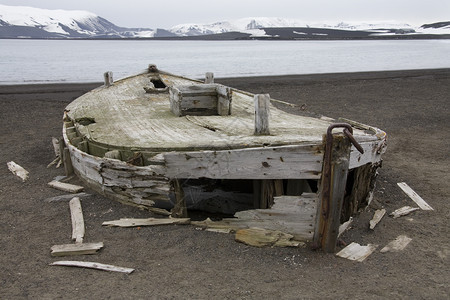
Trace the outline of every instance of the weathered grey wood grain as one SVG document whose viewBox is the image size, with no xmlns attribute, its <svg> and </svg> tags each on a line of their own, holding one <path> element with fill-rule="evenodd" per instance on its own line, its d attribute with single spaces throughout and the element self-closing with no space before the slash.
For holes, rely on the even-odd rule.
<svg viewBox="0 0 450 300">
<path fill-rule="evenodd" d="M 270 117 L 270 98 L 269 94 L 259 94 L 254 96 L 255 110 L 255 128 L 254 135 L 270 135 L 269 121 Z"/>
<path fill-rule="evenodd" d="M 64 256 L 85 255 L 94 254 L 98 252 L 101 248 L 105 247 L 104 246 L 103 242 L 98 242 L 100 243 L 77 243 L 73 244 L 55 245 L 51 247 L 51 255 L 54 256 Z"/>
<path fill-rule="evenodd" d="M 85 230 L 84 221 L 81 205 L 80 199 L 78 197 L 74 197 L 69 203 L 70 210 L 71 214 L 72 228 L 72 240 L 73 240 L 77 243 L 82 243 L 85 234 Z"/>
<path fill-rule="evenodd" d="M 112 265 L 93 262 L 79 261 L 57 261 L 52 263 L 49 265 L 56 266 L 63 266 L 78 267 L 96 269 L 105 271 L 116 272 L 124 273 L 129 274 L 131 273 L 135 270 L 131 268 L 120 267 Z"/>
</svg>

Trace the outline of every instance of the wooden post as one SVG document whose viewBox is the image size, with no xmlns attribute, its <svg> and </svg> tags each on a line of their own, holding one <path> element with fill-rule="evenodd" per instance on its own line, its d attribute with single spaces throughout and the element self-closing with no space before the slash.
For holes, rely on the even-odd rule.
<svg viewBox="0 0 450 300">
<path fill-rule="evenodd" d="M 255 112 L 255 130 L 254 135 L 269 135 L 270 133 L 269 127 L 270 105 L 270 98 L 269 94 L 258 94 L 254 96 Z"/>
<path fill-rule="evenodd" d="M 104 73 L 104 85 L 107 87 L 113 85 L 113 73 L 110 71 Z"/>
<path fill-rule="evenodd" d="M 69 149 L 65 147 L 63 150 L 62 155 L 62 159 L 66 176 L 71 176 L 74 172 L 71 160 L 70 155 Z"/>
<path fill-rule="evenodd" d="M 210 84 L 214 83 L 214 73 L 210 72 L 207 72 L 205 75 L 205 84 Z"/>
<path fill-rule="evenodd" d="M 174 179 L 173 182 L 174 185 L 176 202 L 174 207 L 172 208 L 171 213 L 172 216 L 178 218 L 187 218 L 188 215 L 187 210 L 183 189 L 178 179 Z"/>
<path fill-rule="evenodd" d="M 321 248 L 326 252 L 331 253 L 335 251 L 340 223 L 340 217 L 347 179 L 350 156 L 350 151 L 351 145 L 349 139 L 342 134 L 337 134 L 333 136 L 333 141 L 331 149 L 325 149 L 325 155 L 331 150 L 331 159 L 329 165 L 324 161 L 324 168 L 320 187 L 319 202 L 316 221 L 317 220 L 314 238 L 314 241 L 317 247 Z M 330 172 L 326 171 L 327 167 L 330 168 Z"/>
</svg>

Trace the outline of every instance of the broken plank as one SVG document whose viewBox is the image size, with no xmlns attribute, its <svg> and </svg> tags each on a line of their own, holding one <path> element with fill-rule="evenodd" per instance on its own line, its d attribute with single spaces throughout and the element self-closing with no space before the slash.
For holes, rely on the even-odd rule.
<svg viewBox="0 0 450 300">
<path fill-rule="evenodd" d="M 385 209 L 380 209 L 382 210 L 376 210 L 372 219 L 369 222 L 370 228 L 372 231 L 379 222 L 380 222 L 384 215 L 385 215 L 386 211 Z"/>
<path fill-rule="evenodd" d="M 84 190 L 84 187 L 76 185 L 65 183 L 57 181 L 52 181 L 48 183 L 48 185 L 56 189 L 61 190 L 66 192 L 77 193 L 78 193 Z"/>
<path fill-rule="evenodd" d="M 394 219 L 403 216 L 407 215 L 412 212 L 417 210 L 420 208 L 414 208 L 409 206 L 405 206 L 396 210 L 390 214 Z"/>
<path fill-rule="evenodd" d="M 423 210 L 435 210 L 427 203 L 413 190 L 404 182 L 397 183 L 397 184 L 414 202 Z"/>
<path fill-rule="evenodd" d="M 24 182 L 28 179 L 29 172 L 19 165 L 13 161 L 11 161 L 7 163 L 8 169 L 15 175 L 22 179 L 23 183 Z"/>
<path fill-rule="evenodd" d="M 113 272 L 118 272 L 130 274 L 135 270 L 131 268 L 119 267 L 112 265 L 93 262 L 75 261 L 57 261 L 49 265 L 56 266 L 65 266 L 78 267 L 95 269 Z"/>
<path fill-rule="evenodd" d="M 82 255 L 93 254 L 97 253 L 100 249 L 104 247 L 103 241 L 98 243 L 81 243 L 71 244 L 59 245 L 55 245 L 51 247 L 51 255 L 54 256 L 61 256 L 78 255 Z"/>
<path fill-rule="evenodd" d="M 87 193 L 81 192 L 83 193 L 69 194 L 61 195 L 48 198 L 47 198 L 42 201 L 46 202 L 50 202 L 48 203 L 54 202 L 65 201 L 70 200 L 75 197 L 81 198 L 90 196 L 92 195 Z"/>
<path fill-rule="evenodd" d="M 123 218 L 119 219 L 121 220 L 106 221 L 102 223 L 103 226 L 120 227 L 129 227 L 146 226 L 169 225 L 174 224 L 181 225 L 190 224 L 190 218 L 147 218 L 143 219 Z"/>
<path fill-rule="evenodd" d="M 379 246 L 377 245 L 369 244 L 366 246 L 362 246 L 357 243 L 353 242 L 337 253 L 336 256 L 337 256 L 351 260 L 354 260 L 360 262 L 364 261 L 368 256 L 372 254 L 372 252 Z"/>
<path fill-rule="evenodd" d="M 81 205 L 80 200 L 78 197 L 74 197 L 69 203 L 71 215 L 72 225 L 72 239 L 77 243 L 82 243 L 83 241 L 84 236 L 85 232 L 84 220 Z"/>
<path fill-rule="evenodd" d="M 385 252 L 392 252 L 401 251 L 409 244 L 412 239 L 404 235 L 400 235 L 394 240 L 389 243 L 385 247 L 380 250 L 380 252 L 384 253 Z"/>
<path fill-rule="evenodd" d="M 259 247 L 264 247 L 268 246 L 275 247 L 298 247 L 305 244 L 301 242 L 293 240 L 294 235 L 287 234 L 283 232 L 275 230 L 271 230 L 260 228 L 249 228 L 247 229 L 242 229 L 237 231 L 235 235 L 235 240 L 252 246 Z"/>
</svg>

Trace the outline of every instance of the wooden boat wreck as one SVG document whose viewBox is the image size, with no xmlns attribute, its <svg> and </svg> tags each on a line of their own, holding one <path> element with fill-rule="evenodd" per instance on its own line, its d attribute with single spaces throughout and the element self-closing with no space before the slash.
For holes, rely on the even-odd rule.
<svg viewBox="0 0 450 300">
<path fill-rule="evenodd" d="M 381 157 L 386 148 L 386 133 L 376 128 L 348 120 L 337 122 L 331 119 L 289 114 L 273 106 L 269 94 L 255 95 L 215 83 L 211 73 L 207 73 L 205 81 L 194 80 L 160 71 L 151 64 L 146 72 L 113 82 L 111 72 L 105 73 L 105 85 L 91 91 L 70 103 L 64 113 L 63 137 L 64 141 L 63 157 L 67 173 L 72 169 L 90 188 L 112 199 L 146 208 L 152 211 L 171 210 L 173 216 L 185 216 L 187 209 L 208 209 L 236 214 L 236 218 L 221 221 L 233 227 L 266 227 L 293 234 L 297 240 L 308 240 L 328 251 L 334 251 L 339 225 L 370 202 Z M 204 225 L 214 227 L 215 222 L 204 221 Z"/>
</svg>

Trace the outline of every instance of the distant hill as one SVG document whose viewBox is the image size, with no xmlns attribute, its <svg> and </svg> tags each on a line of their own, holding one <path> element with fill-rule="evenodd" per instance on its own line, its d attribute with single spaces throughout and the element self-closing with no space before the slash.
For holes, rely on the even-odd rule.
<svg viewBox="0 0 450 300">
<path fill-rule="evenodd" d="M 29 7 L 0 5 L 0 38 L 68 39 L 142 39 L 146 38 L 157 39 L 222 40 L 257 39 L 280 39 L 284 40 L 303 39 L 372 39 L 381 38 L 388 39 L 411 38 L 450 38 L 450 22 L 439 22 L 416 27 L 403 23 L 348 23 L 342 22 L 337 24 L 307 23 L 299 20 L 278 18 L 248 18 L 204 24 L 181 24 L 168 29 L 134 28 L 120 27 L 97 15 L 86 11 L 51 10 Z"/>
</svg>

